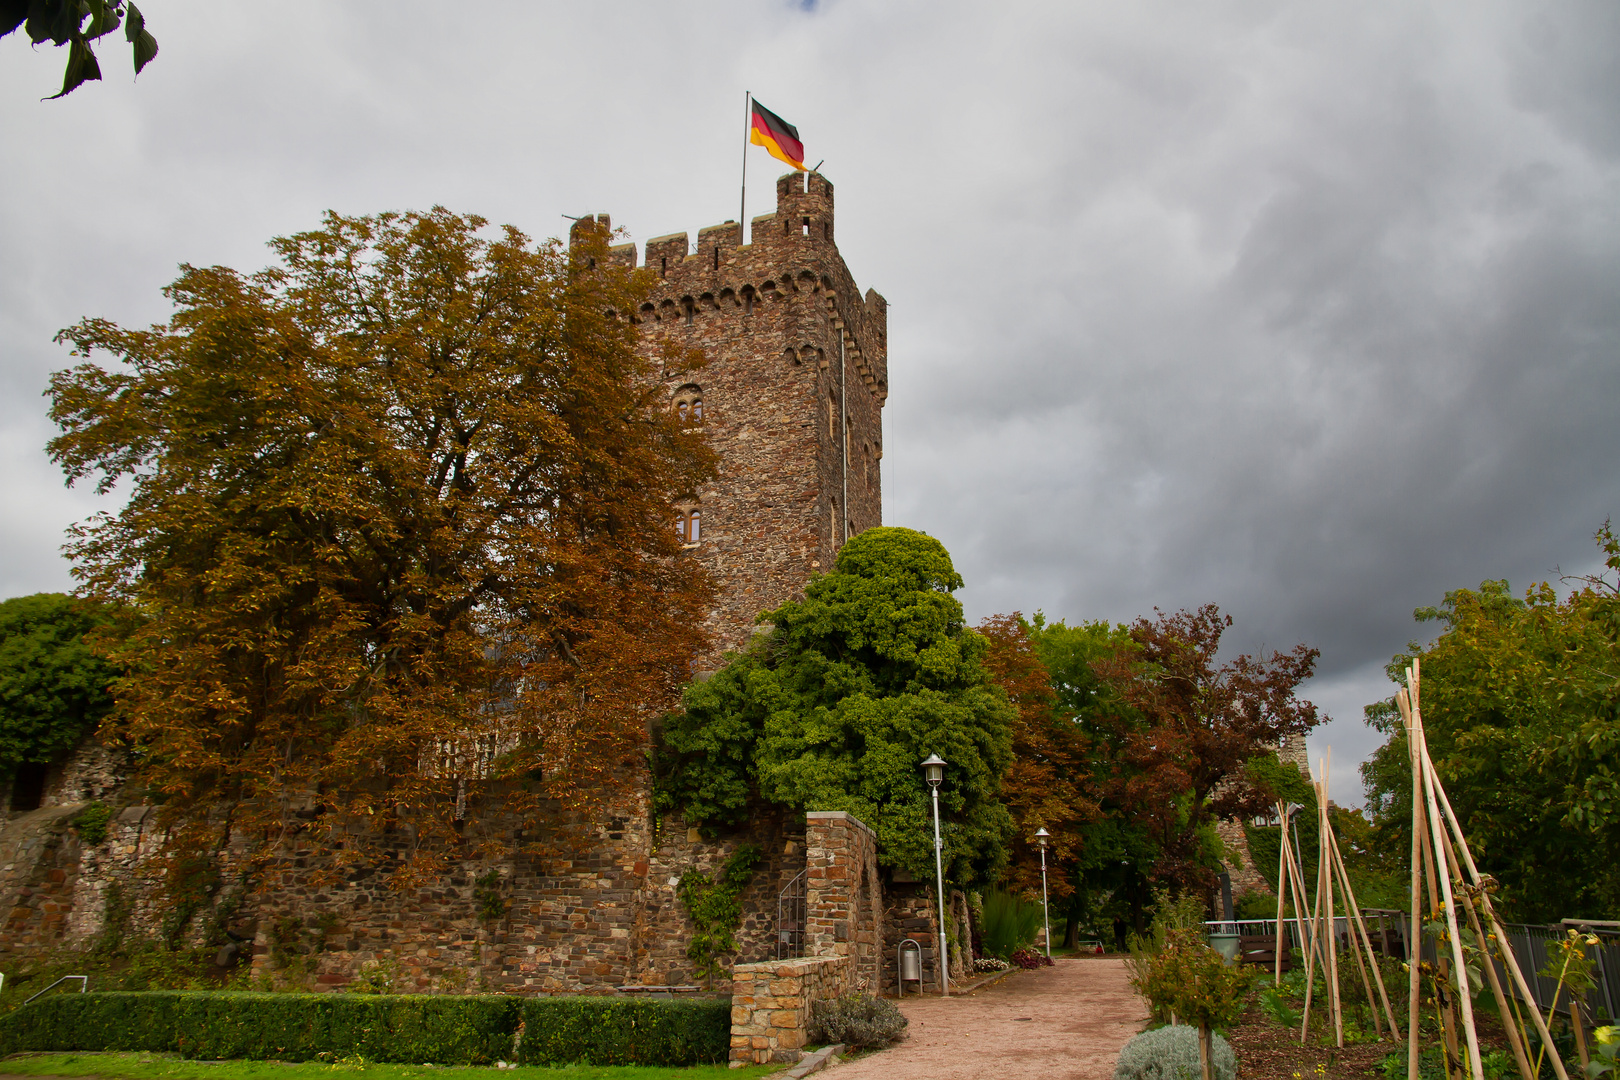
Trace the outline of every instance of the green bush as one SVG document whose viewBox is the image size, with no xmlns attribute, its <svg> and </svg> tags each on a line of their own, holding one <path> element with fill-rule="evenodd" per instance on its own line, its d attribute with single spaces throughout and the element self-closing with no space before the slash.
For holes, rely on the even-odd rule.
<svg viewBox="0 0 1620 1080">
<path fill-rule="evenodd" d="M 113 808 L 102 802 L 92 802 L 82 810 L 72 819 L 71 824 L 79 834 L 82 842 L 88 846 L 98 846 L 105 840 Z"/>
<path fill-rule="evenodd" d="M 522 1008 L 524 1029 L 516 1060 L 524 1064 L 664 1065 L 675 1066 L 725 1062 L 730 1054 L 731 1005 L 728 998 L 685 1000 L 628 999 L 559 995 L 527 999 Z"/>
<path fill-rule="evenodd" d="M 190 1058 L 304 1061 L 326 1056 L 339 1058 L 357 1055 L 379 1062 L 462 1064 L 483 1064 L 510 1057 L 522 1000 L 514 997 L 363 996 L 342 994 L 159 992 L 108 992 L 47 997 L 15 1011 L 0 1022 L 0 1054 L 24 1051 L 107 1050 L 175 1052 Z"/>
<path fill-rule="evenodd" d="M 1122 1048 L 1115 1069 L 1114 1080 L 1197 1080 L 1202 1076 L 1198 1029 L 1184 1025 L 1174 1025 L 1147 1031 L 1137 1035 Z M 1236 1080 L 1237 1071 L 1235 1055 L 1224 1038 L 1214 1034 L 1211 1055 L 1214 1080 Z"/>
<path fill-rule="evenodd" d="M 891 1000 L 857 994 L 835 999 L 813 1001 L 811 1021 L 807 1034 L 810 1042 L 826 1044 L 841 1043 L 853 1050 L 882 1049 L 903 1038 L 909 1022 Z"/>
<path fill-rule="evenodd" d="M 678 1001 L 599 997 L 435 996 L 422 995 L 177 992 L 156 991 L 74 994 L 46 997 L 0 1018 L 0 1056 L 23 1051 L 130 1051 L 175 1052 L 191 1058 L 298 1061 L 359 1056 L 376 1062 L 474 1064 L 515 1059 L 530 1063 L 591 1063 L 677 1066 L 724 1062 L 729 1055 L 730 1003 L 726 998 Z"/>
<path fill-rule="evenodd" d="M 992 890 L 984 895 L 981 919 L 981 937 L 983 953 L 1009 960 L 1014 952 L 1031 944 L 1037 937 L 1042 924 L 1043 908 L 1039 905 L 1028 902 L 1012 893 L 1000 890 Z"/>
</svg>

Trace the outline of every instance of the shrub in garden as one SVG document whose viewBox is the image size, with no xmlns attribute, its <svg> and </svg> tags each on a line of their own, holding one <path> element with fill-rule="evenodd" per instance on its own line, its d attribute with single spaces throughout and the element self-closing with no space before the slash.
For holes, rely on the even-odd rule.
<svg viewBox="0 0 1620 1080">
<path fill-rule="evenodd" d="M 1043 953 L 1027 947 L 1018 949 L 1011 955 L 1010 959 L 1013 964 L 1023 969 L 1031 970 L 1054 963 Z"/>
<path fill-rule="evenodd" d="M 1187 1080 L 1200 1074 L 1200 1037 L 1197 1029 L 1184 1025 L 1174 1025 L 1147 1031 L 1136 1036 L 1122 1049 L 1115 1068 L 1114 1080 Z M 1236 1080 L 1237 1069 L 1235 1056 L 1225 1040 L 1216 1034 L 1212 1039 L 1211 1059 L 1213 1080 Z"/>
<path fill-rule="evenodd" d="M 376 1062 L 482 1064 L 510 1057 L 518 1021 L 519 999 L 499 996 L 465 997 L 409 995 L 290 994 L 159 992 L 104 992 L 47 997 L 18 1009 L 0 1021 L 0 1055 L 22 1051 L 105 1050 L 176 1052 L 188 1058 L 307 1061 L 326 1055 L 341 1057 L 359 1055 Z"/>
<path fill-rule="evenodd" d="M 861 995 L 849 995 L 836 999 L 826 999 L 813 1001 L 811 1021 L 807 1034 L 811 1042 L 827 1044 L 842 1043 L 851 1049 L 882 1049 L 904 1037 L 909 1023 L 894 1003 L 886 999 Z"/>
<path fill-rule="evenodd" d="M 1009 961 L 996 957 L 981 957 L 974 960 L 974 973 L 990 973 L 1008 970 L 1012 966 Z"/>
<path fill-rule="evenodd" d="M 1163 950 L 1146 957 L 1130 978 L 1134 988 L 1156 1008 L 1197 1026 L 1201 1051 L 1203 1080 L 1213 1080 L 1211 1053 L 1211 1028 L 1230 1026 L 1241 1016 L 1248 993 L 1259 975 L 1258 969 L 1230 964 L 1205 942 L 1200 931 L 1182 928 L 1166 932 Z"/>
<path fill-rule="evenodd" d="M 160 992 L 74 994 L 43 998 L 0 1019 L 0 1056 L 21 1051 L 128 1051 L 175 1052 L 190 1058 L 300 1061 L 359 1056 L 375 1062 L 473 1064 L 515 1059 L 527 1063 L 573 1063 L 683 1066 L 724 1061 L 729 1054 L 730 1000 L 660 1001 L 575 996 L 523 999 L 513 996 Z M 514 1048 L 520 1020 L 524 1025 L 522 1041 Z"/>
<path fill-rule="evenodd" d="M 524 1031 L 515 1059 L 523 1064 L 665 1065 L 678 1066 L 725 1062 L 730 1050 L 731 1007 L 729 998 L 679 1000 L 619 999 L 595 996 L 559 995 L 527 999 L 522 1006 Z"/>
<path fill-rule="evenodd" d="M 1042 925 L 1042 908 L 1012 893 L 1001 890 L 992 890 L 984 895 L 981 914 L 981 937 L 983 952 L 1009 960 L 1016 951 L 1028 946 L 1036 939 Z"/>
</svg>

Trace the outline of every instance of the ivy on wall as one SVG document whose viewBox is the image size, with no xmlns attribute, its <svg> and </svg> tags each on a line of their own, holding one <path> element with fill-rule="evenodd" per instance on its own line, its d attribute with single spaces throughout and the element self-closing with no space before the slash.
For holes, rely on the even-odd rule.
<svg viewBox="0 0 1620 1080">
<path fill-rule="evenodd" d="M 711 987 L 715 978 L 726 971 L 719 957 L 736 950 L 735 932 L 740 925 L 742 916 L 741 897 L 751 881 L 761 853 L 759 846 L 750 844 L 741 847 L 732 855 L 714 878 L 694 868 L 685 872 L 680 879 L 677 894 L 691 921 L 693 930 L 686 952 L 698 975 Z"/>
</svg>

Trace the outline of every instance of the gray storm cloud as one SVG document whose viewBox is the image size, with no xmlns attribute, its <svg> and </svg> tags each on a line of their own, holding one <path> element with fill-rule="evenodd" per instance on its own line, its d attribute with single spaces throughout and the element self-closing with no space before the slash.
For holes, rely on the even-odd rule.
<svg viewBox="0 0 1620 1080">
<path fill-rule="evenodd" d="M 7 595 L 69 586 L 61 530 L 98 506 L 85 491 L 65 491 L 45 455 L 44 380 L 70 360 L 50 336 L 84 314 L 138 324 L 165 317 L 160 289 L 180 262 L 262 266 L 268 237 L 311 226 L 326 207 L 349 213 L 445 204 L 550 237 L 570 215 L 605 209 L 637 239 L 736 217 L 744 88 L 794 123 L 838 190 L 838 243 L 859 281 L 891 299 L 891 386 L 885 443 L 886 521 L 929 530 L 954 552 L 971 615 L 1042 608 L 1050 617 L 1121 620 L 1213 600 L 1235 616 L 1234 648 L 1322 647 L 1313 696 L 1338 719 L 1314 741 L 1335 746 L 1334 797 L 1358 799 L 1352 766 L 1375 742 L 1359 723 L 1360 706 L 1385 692 L 1379 666 L 1417 632 L 1410 610 L 1489 576 L 1522 586 L 1593 562 L 1590 534 L 1618 505 L 1620 365 L 1620 10 L 1611 5 L 1053 4 L 770 4 L 483 5 L 478 19 L 448 19 L 441 4 L 343 8 L 309 2 L 244 8 L 153 0 L 147 16 L 165 51 L 133 86 L 114 47 L 102 83 L 48 103 L 61 61 L 12 37 L 0 42 L 5 204 L 0 209 L 0 445 L 6 452 L 3 586 Z M 754 151 L 749 214 L 767 209 L 775 163 Z"/>
</svg>

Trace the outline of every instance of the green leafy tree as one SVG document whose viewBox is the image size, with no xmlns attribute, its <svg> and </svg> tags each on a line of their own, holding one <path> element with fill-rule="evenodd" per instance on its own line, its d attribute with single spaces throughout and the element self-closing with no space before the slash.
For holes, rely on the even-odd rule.
<svg viewBox="0 0 1620 1080">
<path fill-rule="evenodd" d="M 609 266 L 603 235 L 535 247 L 516 229 L 485 237 L 483 220 L 443 211 L 326 220 L 322 228 L 272 242 L 282 264 L 253 275 L 188 266 L 167 292 L 178 309 L 170 324 L 137 331 L 90 319 L 63 333 L 80 357 L 109 353 L 117 364 L 83 363 L 52 378 L 52 415 L 63 431 L 48 447 L 72 482 L 96 475 L 100 491 L 127 482 L 131 495 L 122 510 L 76 527 L 70 551 L 89 596 L 140 611 L 145 618 L 113 655 L 129 669 L 108 724 L 137 751 L 144 781 L 169 796 L 169 807 L 226 804 L 239 834 L 270 837 L 300 825 L 287 807 L 312 803 L 317 834 L 342 836 L 347 859 L 406 818 L 425 840 L 448 840 L 468 804 L 496 786 L 512 813 L 535 814 L 545 798 L 578 805 L 622 786 L 644 762 L 648 724 L 671 704 L 703 640 L 697 626 L 710 594 L 704 575 L 683 558 L 667 523 L 669 503 L 712 471 L 713 453 L 670 414 L 628 318 L 650 287 L 648 273 Z M 423 843 L 397 882 L 437 869 L 434 844 Z"/>
<path fill-rule="evenodd" d="M 1163 947 L 1139 964 L 1131 979 L 1133 987 L 1160 1012 L 1166 1012 L 1198 1028 L 1203 1079 L 1212 1080 L 1211 1037 L 1212 1029 L 1231 1027 L 1243 1014 L 1250 990 L 1261 974 L 1257 968 L 1229 963 L 1206 943 L 1200 930 L 1173 929 L 1168 932 Z"/>
<path fill-rule="evenodd" d="M 1574 917 L 1608 918 L 1620 907 L 1620 866 L 1612 856 L 1620 847 L 1620 587 L 1620 544 L 1607 524 L 1596 535 L 1607 562 L 1607 574 L 1581 579 L 1565 598 L 1544 582 L 1516 598 L 1504 580 L 1449 592 L 1439 606 L 1417 610 L 1416 619 L 1444 627 L 1429 647 L 1414 643 L 1389 665 L 1396 680 L 1413 657 L 1421 657 L 1420 701 L 1429 750 L 1482 870 L 1502 881 L 1504 903 L 1516 917 L 1533 922 Z M 1373 829 L 1367 842 L 1391 858 L 1405 859 L 1410 847 L 1411 779 L 1406 738 L 1391 703 L 1381 702 L 1367 709 L 1368 722 L 1390 738 L 1362 768 Z"/>
<path fill-rule="evenodd" d="M 965 625 L 961 604 L 950 594 L 963 584 L 940 542 L 907 528 L 874 528 L 855 537 L 840 551 L 835 569 L 807 585 L 805 598 L 760 616 L 774 628 L 708 680 L 685 691 L 685 709 L 666 719 L 660 758 L 659 806 L 711 827 L 743 822 L 755 798 L 801 810 L 847 810 L 877 830 L 882 860 L 925 879 L 933 874 L 930 795 L 917 764 L 931 752 L 950 763 L 939 799 L 947 823 L 947 873 L 956 883 L 995 881 L 1004 865 L 1012 819 L 997 797 L 1010 760 L 1013 710 L 984 667 L 988 641 Z"/>
<path fill-rule="evenodd" d="M 60 98 L 84 83 L 102 78 L 93 43 L 123 27 L 132 49 L 134 70 L 137 76 L 158 53 L 157 41 L 146 28 L 144 17 L 134 3 L 127 0 L 0 0 L 0 38 L 22 27 L 34 46 L 48 40 L 57 47 L 67 46 L 69 50 L 62 89 L 52 98 Z"/>
<path fill-rule="evenodd" d="M 43 593 L 0 602 L 0 774 L 9 774 L 22 764 L 44 765 L 72 750 L 92 730 L 111 707 L 110 687 L 117 671 L 96 654 L 87 637 L 111 622 L 103 608 L 65 594 Z"/>
</svg>

